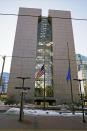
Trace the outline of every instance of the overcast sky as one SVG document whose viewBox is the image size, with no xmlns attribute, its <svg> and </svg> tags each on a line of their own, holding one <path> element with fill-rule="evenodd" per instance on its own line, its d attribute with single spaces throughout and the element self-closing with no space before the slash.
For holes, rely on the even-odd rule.
<svg viewBox="0 0 87 131">
<path fill-rule="evenodd" d="M 19 7 L 34 8 L 38 8 L 42 9 L 42 14 L 45 16 L 47 16 L 48 12 L 48 9 L 61 10 L 67 10 L 71 11 L 71 16 L 74 18 L 86 18 L 87 20 L 87 0 L 0 0 L 0 13 L 14 13 L 18 14 Z M 17 16 L 1 16 L 0 14 L 0 55 L 4 55 L 8 56 L 10 55 L 11 57 L 13 48 L 15 35 L 17 20 Z M 87 21 L 75 21 L 73 20 L 72 22 L 75 46 L 76 53 L 80 53 L 87 56 Z M 7 68 L 9 67 L 5 67 L 6 72 L 7 70 Z M 8 60 L 7 60 L 8 62 L 10 61 Z M 0 60 L 1 62 L 1 57 Z"/>
</svg>

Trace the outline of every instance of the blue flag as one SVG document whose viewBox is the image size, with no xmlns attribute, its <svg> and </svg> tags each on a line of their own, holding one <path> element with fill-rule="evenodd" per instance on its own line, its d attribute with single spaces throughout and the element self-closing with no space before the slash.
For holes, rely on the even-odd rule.
<svg viewBox="0 0 87 131">
<path fill-rule="evenodd" d="M 71 78 L 70 68 L 68 68 L 68 73 L 67 74 L 66 81 L 68 82 Z"/>
</svg>

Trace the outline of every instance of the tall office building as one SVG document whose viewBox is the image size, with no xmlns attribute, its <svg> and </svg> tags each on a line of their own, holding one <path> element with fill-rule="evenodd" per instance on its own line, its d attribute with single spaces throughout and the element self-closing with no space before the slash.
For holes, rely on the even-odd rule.
<svg viewBox="0 0 87 131">
<path fill-rule="evenodd" d="M 3 94 L 7 94 L 8 83 L 9 79 L 9 73 L 3 72 L 1 85 L 0 88 L 0 93 Z M 1 73 L 0 76 L 1 78 Z"/>
<path fill-rule="evenodd" d="M 84 79 L 84 81 L 81 81 L 81 84 L 82 92 L 84 95 L 85 97 L 87 94 L 87 57 L 80 54 L 76 54 L 76 58 L 78 71 L 78 78 L 80 79 Z"/>
<path fill-rule="evenodd" d="M 48 17 L 45 17 L 41 16 L 41 9 L 24 8 L 20 8 L 19 11 L 18 21 L 17 26 L 15 39 L 13 51 L 13 56 L 11 65 L 10 76 L 8 87 L 8 98 L 13 97 L 13 95 L 15 100 L 19 100 L 19 92 L 21 92 L 13 87 L 22 86 L 22 80 L 17 78 L 18 77 L 31 77 L 31 79 L 26 79 L 24 85 L 26 87 L 30 87 L 30 89 L 25 96 L 25 99 L 29 102 L 34 102 L 39 103 L 37 104 L 43 103 L 45 97 L 45 101 L 50 103 L 48 104 L 54 104 L 71 103 L 71 85 L 69 80 L 67 84 L 66 78 L 69 66 L 68 53 L 68 48 L 69 46 L 69 55 L 70 61 L 72 88 L 73 96 L 73 100 L 74 102 L 78 102 L 78 83 L 75 81 L 73 81 L 73 78 L 77 78 L 77 71 L 75 57 L 75 53 L 73 36 L 71 19 L 65 19 L 67 18 L 71 18 L 70 12 L 69 11 L 49 10 L 49 12 Z M 45 71 L 45 75 L 42 75 L 39 79 L 35 79 L 37 74 L 43 65 L 44 65 Z M 68 47 L 67 48 L 67 44 L 68 42 Z"/>
<path fill-rule="evenodd" d="M 78 71 L 83 70 L 87 70 L 87 57 L 80 54 L 76 54 L 76 58 Z"/>
</svg>

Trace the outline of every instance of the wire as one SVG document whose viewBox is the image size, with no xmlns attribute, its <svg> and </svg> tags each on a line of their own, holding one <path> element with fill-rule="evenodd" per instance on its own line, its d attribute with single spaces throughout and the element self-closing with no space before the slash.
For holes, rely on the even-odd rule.
<svg viewBox="0 0 87 131">
<path fill-rule="evenodd" d="M 0 15 L 5 16 L 23 16 L 27 17 L 25 16 L 34 17 L 40 17 L 42 16 L 36 16 L 30 15 L 26 15 L 14 14 L 1 13 L 0 14 Z M 68 19 L 74 20 L 83 21 L 87 21 L 87 19 L 83 18 L 72 18 L 64 17 L 66 18 L 62 17 L 48 17 L 51 18 L 55 18 L 62 19 L 66 19 L 70 20 Z M 42 17 L 44 18 L 45 18 L 47 17 Z"/>
<path fill-rule="evenodd" d="M 58 17 L 51 17 L 54 18 L 65 19 L 78 20 L 83 21 L 87 21 L 87 19 L 79 18 L 70 18 Z"/>
<path fill-rule="evenodd" d="M 20 58 L 36 58 L 34 57 L 26 57 L 14 56 L 6 56 L 9 57 Z"/>
<path fill-rule="evenodd" d="M 14 56 L 5 56 L 5 58 L 10 58 L 8 57 L 13 58 L 18 58 L 25 59 L 32 58 L 30 59 L 34 58 L 37 60 L 35 61 L 40 60 L 44 60 L 44 58 L 31 57 L 26 57 Z M 74 61 L 83 62 L 87 61 L 86 59 L 84 60 L 80 59 L 82 60 L 76 60 L 76 58 L 74 59 L 70 59 L 70 61 Z M 64 58 L 61 59 L 53 58 L 53 60 L 68 60 L 68 58 L 64 59 Z M 47 57 L 46 62 L 49 62 L 50 58 L 48 58 Z M 4 57 L 4 55 L 0 55 L 0 57 Z M 83 64 L 87 64 L 87 63 L 85 63 Z M 82 64 L 81 63 L 81 65 L 82 65 Z"/>
<path fill-rule="evenodd" d="M 21 58 L 36 58 L 34 57 L 26 57 L 14 56 L 4 56 L 6 57 L 10 57 Z M 3 57 L 3 55 L 0 55 L 0 57 Z"/>
<path fill-rule="evenodd" d="M 29 58 L 37 58 L 35 59 L 39 60 L 42 59 L 41 60 L 45 58 L 40 58 L 32 57 L 26 57 L 14 56 L 6 56 L 4 57 L 9 57 L 20 58 L 24 58 L 22 59 Z M 87 61 L 87 60 L 79 60 L 69 59 L 72 61 L 80 61 L 84 62 Z M 68 60 L 68 58 L 64 59 L 65 58 L 59 59 L 52 58 L 54 59 L 52 60 Z M 3 57 L 3 55 L 0 55 L 0 57 Z M 51 59 L 49 58 L 48 58 L 49 60 Z M 75 57 L 75 59 L 76 59 L 76 58 Z M 47 61 L 47 60 L 46 59 L 46 61 Z"/>
</svg>

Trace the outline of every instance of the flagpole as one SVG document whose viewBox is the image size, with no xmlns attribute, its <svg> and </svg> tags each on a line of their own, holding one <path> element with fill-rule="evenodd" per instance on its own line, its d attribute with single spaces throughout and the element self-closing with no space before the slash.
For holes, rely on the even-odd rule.
<svg viewBox="0 0 87 131">
<path fill-rule="evenodd" d="M 72 83 L 72 75 L 70 78 L 70 81 L 71 91 L 71 95 L 72 107 L 73 112 L 74 110 L 74 105 L 73 107 L 74 101 L 73 100 L 73 96 Z M 71 75 L 71 69 L 70 63 L 69 50 L 69 46 L 67 41 L 68 54 L 68 60 L 70 72 Z"/>
<path fill-rule="evenodd" d="M 44 110 L 45 108 L 45 42 L 44 44 Z"/>
</svg>

